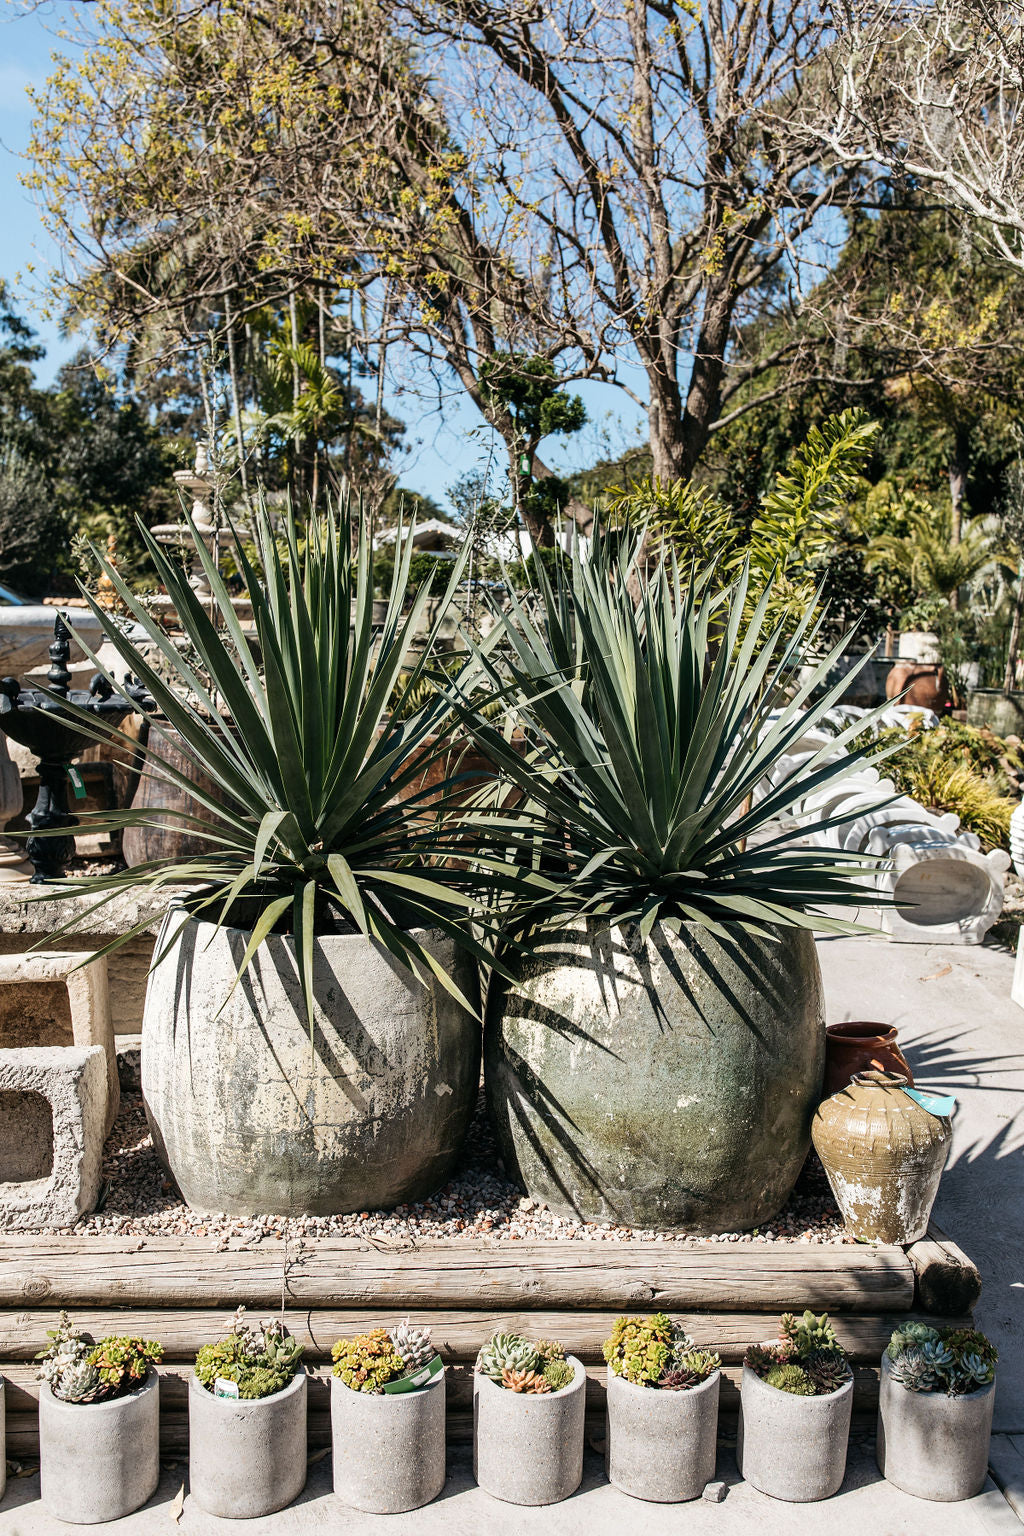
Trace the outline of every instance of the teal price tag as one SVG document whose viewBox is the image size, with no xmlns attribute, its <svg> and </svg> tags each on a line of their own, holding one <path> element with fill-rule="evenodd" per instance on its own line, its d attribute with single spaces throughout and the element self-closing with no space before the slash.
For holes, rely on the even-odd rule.
<svg viewBox="0 0 1024 1536">
<path fill-rule="evenodd" d="M 956 1097 L 951 1095 L 941 1095 L 926 1093 L 910 1087 L 905 1087 L 903 1091 L 929 1113 L 938 1117 L 948 1118 L 952 1116 L 957 1104 Z"/>
<path fill-rule="evenodd" d="M 67 769 L 69 779 L 72 785 L 75 798 L 80 800 L 86 798 L 87 792 L 84 782 L 77 768 L 70 764 Z"/>
</svg>

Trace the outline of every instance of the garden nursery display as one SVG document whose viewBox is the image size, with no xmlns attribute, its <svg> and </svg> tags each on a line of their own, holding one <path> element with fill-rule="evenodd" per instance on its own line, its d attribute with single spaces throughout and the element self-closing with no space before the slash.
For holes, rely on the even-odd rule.
<svg viewBox="0 0 1024 1536">
<path fill-rule="evenodd" d="M 431 1340 L 431 1330 L 405 1321 L 390 1329 L 376 1328 L 363 1335 L 338 1340 L 332 1350 L 331 1410 L 334 1492 L 347 1506 L 385 1515 L 417 1508 L 435 1499 L 443 1487 L 446 1473 L 445 1438 L 446 1380 L 443 1362 Z"/>
<path fill-rule="evenodd" d="M 714 1351 L 697 1348 L 682 1326 L 662 1312 L 650 1317 L 621 1317 L 602 1350 L 609 1369 L 607 1384 L 607 1471 L 610 1482 L 632 1496 L 654 1502 L 679 1502 L 699 1497 L 715 1471 L 722 1360 Z"/>
<path fill-rule="evenodd" d="M 827 1498 L 838 1491 L 844 1477 L 853 1400 L 853 1375 L 827 1315 L 816 1316 L 808 1310 L 799 1319 L 791 1314 L 782 1315 L 779 1339 L 751 1346 L 744 1356 L 737 1455 L 741 1475 L 763 1493 L 790 1502 L 808 1502 Z"/>
<path fill-rule="evenodd" d="M 971 1327 L 933 1327 L 921 1321 L 898 1325 L 882 1357 L 876 1452 L 878 1467 L 889 1482 L 917 1497 L 946 1503 L 971 1498 L 981 1490 L 986 1480 L 994 1406 L 997 1351 L 983 1333 Z"/>
<path fill-rule="evenodd" d="M 228 1518 L 248 1518 L 269 1514 L 288 1505 L 305 1487 L 307 1382 L 301 1359 L 304 1350 L 278 1319 L 251 1323 L 240 1306 L 224 1339 L 200 1348 L 189 1384 L 189 1482 L 191 1495 L 206 1512 Z"/>
<path fill-rule="evenodd" d="M 517 1334 L 495 1334 L 479 1352 L 473 1376 L 473 1473 L 480 1487 L 499 1500 L 520 1505 L 549 1505 L 567 1498 L 580 1485 L 583 1467 L 586 1373 L 580 1361 L 554 1341 L 534 1341 Z"/>
<path fill-rule="evenodd" d="M 106 1337 L 97 1342 L 73 1329 L 68 1314 L 62 1311 L 56 1328 L 49 1332 L 51 1346 L 39 1355 L 39 1446 L 41 1499 L 50 1514 L 71 1524 L 96 1524 L 121 1518 L 146 1503 L 159 1481 L 159 1378 L 153 1367 L 162 1359 L 163 1349 L 159 1343 L 131 1337 Z"/>
</svg>

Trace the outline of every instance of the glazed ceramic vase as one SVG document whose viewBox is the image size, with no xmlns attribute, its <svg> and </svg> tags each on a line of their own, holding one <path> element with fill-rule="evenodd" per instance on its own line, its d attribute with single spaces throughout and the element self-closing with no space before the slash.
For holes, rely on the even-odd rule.
<svg viewBox="0 0 1024 1536">
<path fill-rule="evenodd" d="M 914 1079 L 911 1070 L 897 1042 L 897 1030 L 892 1026 L 870 1021 L 849 1021 L 826 1026 L 826 1055 L 823 1097 L 830 1097 L 850 1083 L 855 1074 L 867 1071 L 887 1071 L 902 1074 L 912 1087 Z"/>
<path fill-rule="evenodd" d="M 903 1245 L 921 1239 L 925 1234 L 941 1176 L 951 1146 L 952 1130 L 950 1119 L 930 1113 L 903 1090 L 909 1085 L 902 1074 L 872 1071 L 856 1074 L 849 1085 L 821 1103 L 812 1125 L 812 1139 L 849 1232 L 861 1240 Z"/>
</svg>

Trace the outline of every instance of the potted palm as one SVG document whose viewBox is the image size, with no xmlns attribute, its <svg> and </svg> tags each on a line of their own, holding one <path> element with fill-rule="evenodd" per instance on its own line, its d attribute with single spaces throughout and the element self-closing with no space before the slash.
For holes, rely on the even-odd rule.
<svg viewBox="0 0 1024 1536">
<path fill-rule="evenodd" d="M 994 1403 L 997 1351 L 983 1333 L 971 1327 L 935 1328 L 921 1321 L 899 1324 L 882 1356 L 876 1455 L 879 1469 L 892 1484 L 917 1497 L 944 1502 L 968 1499 L 980 1492 L 986 1480 Z"/>
<path fill-rule="evenodd" d="M 189 1387 L 189 1481 L 192 1498 L 208 1513 L 227 1518 L 250 1518 L 270 1514 L 287 1506 L 304 1489 L 306 1477 L 306 1375 L 300 1364 L 304 1347 L 292 1338 L 279 1318 L 251 1324 L 239 1306 L 226 1337 L 199 1349 Z"/>
<path fill-rule="evenodd" d="M 508 691 L 510 711 L 528 746 L 515 754 L 501 728 L 477 717 L 472 726 L 478 744 L 523 796 L 512 837 L 519 858 L 532 861 L 547 890 L 508 930 L 514 942 L 489 990 L 484 1028 L 487 1100 L 506 1165 L 533 1196 L 561 1215 L 710 1232 L 756 1226 L 772 1217 L 787 1198 L 809 1148 L 811 1118 L 820 1098 L 825 1044 L 821 981 L 811 930 L 848 927 L 821 908 L 850 908 L 875 899 L 856 878 L 872 867 L 863 857 L 799 844 L 773 827 L 773 819 L 862 765 L 870 749 L 846 750 L 863 720 L 787 768 L 779 762 L 837 700 L 841 682 L 810 702 L 845 640 L 796 683 L 803 656 L 815 653 L 820 624 L 811 610 L 795 623 L 773 608 L 773 586 L 754 597 L 744 575 L 720 592 L 707 574 L 688 581 L 669 557 L 647 570 L 643 534 L 611 541 L 598 532 L 585 560 L 577 547 L 551 580 L 540 568 L 539 618 L 513 596 L 501 643 L 481 661 Z"/>
<path fill-rule="evenodd" d="M 473 1452 L 475 1481 L 491 1496 L 509 1503 L 531 1506 L 553 1504 L 571 1496 L 582 1480 L 587 1372 L 575 1356 L 567 1356 L 558 1341 L 533 1341 L 518 1334 L 496 1334 L 480 1349 L 473 1376 L 474 1429 Z"/>
<path fill-rule="evenodd" d="M 762 1493 L 787 1502 L 810 1502 L 828 1498 L 840 1488 L 845 1472 L 852 1409 L 853 1375 L 826 1313 L 818 1317 L 806 1310 L 800 1319 L 784 1313 L 778 1340 L 749 1347 L 744 1358 L 736 1460 L 742 1476 Z"/>
<path fill-rule="evenodd" d="M 716 1352 L 698 1349 L 681 1325 L 661 1312 L 648 1317 L 620 1317 L 602 1350 L 609 1369 L 607 1388 L 607 1464 L 609 1481 L 632 1497 L 659 1503 L 683 1502 L 699 1497 L 715 1473 L 721 1362 Z"/>
<path fill-rule="evenodd" d="M 144 528 L 141 533 L 190 645 L 174 645 L 97 551 L 95 556 L 146 635 L 161 665 L 137 652 L 105 610 L 94 608 L 110 640 L 156 701 L 150 731 L 173 730 L 193 769 L 187 778 L 167 760 L 158 768 L 200 807 L 161 813 L 201 838 L 207 851 L 179 860 L 168 856 L 75 888 L 104 902 L 128 887 L 178 894 L 159 935 L 143 1020 L 142 1082 L 154 1142 L 190 1206 L 212 1212 L 322 1214 L 391 1206 L 429 1193 L 447 1178 L 476 1100 L 480 1030 L 474 1014 L 477 959 L 487 957 L 471 928 L 481 884 L 505 877 L 468 868 L 452 803 L 463 787 L 456 772 L 424 788 L 403 801 L 403 793 L 446 748 L 449 707 L 443 695 L 427 689 L 417 709 L 406 709 L 429 665 L 437 626 L 414 656 L 411 644 L 430 592 L 423 583 L 406 614 L 403 609 L 412 539 L 402 540 L 385 623 L 374 629 L 368 528 L 347 497 L 301 533 L 291 510 L 276 524 L 264 507 L 254 513 L 255 567 L 239 537 L 233 554 L 252 601 L 255 642 L 242 632 L 223 581 L 197 534 L 194 542 L 212 591 L 216 625 L 179 570 Z M 105 825 L 137 826 L 148 813 L 126 810 L 105 818 Z"/>
<path fill-rule="evenodd" d="M 116 1520 L 136 1510 L 152 1496 L 159 1479 L 159 1378 L 153 1367 L 163 1358 L 160 1344 L 136 1338 L 110 1336 L 97 1342 L 73 1329 L 67 1312 L 61 1312 L 57 1327 L 47 1334 L 52 1343 L 38 1355 L 40 1380 L 39 1417 L 40 1489 L 42 1502 L 50 1514 L 71 1524 L 95 1524 Z"/>
<path fill-rule="evenodd" d="M 347 1506 L 383 1515 L 419 1508 L 435 1498 L 444 1486 L 446 1471 L 445 1429 L 446 1385 L 444 1365 L 431 1342 L 429 1328 L 415 1326 L 407 1320 L 390 1330 L 379 1328 L 357 1337 L 338 1339 L 332 1350 L 331 1406 L 334 1492 Z"/>
</svg>

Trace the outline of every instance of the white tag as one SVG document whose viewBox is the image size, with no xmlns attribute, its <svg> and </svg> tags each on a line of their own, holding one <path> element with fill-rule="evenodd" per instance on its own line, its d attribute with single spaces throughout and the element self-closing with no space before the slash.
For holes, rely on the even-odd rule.
<svg viewBox="0 0 1024 1536">
<path fill-rule="evenodd" d="M 239 1388 L 237 1383 L 223 1378 L 216 1378 L 214 1385 L 214 1395 L 223 1398 L 239 1399 Z"/>
</svg>

